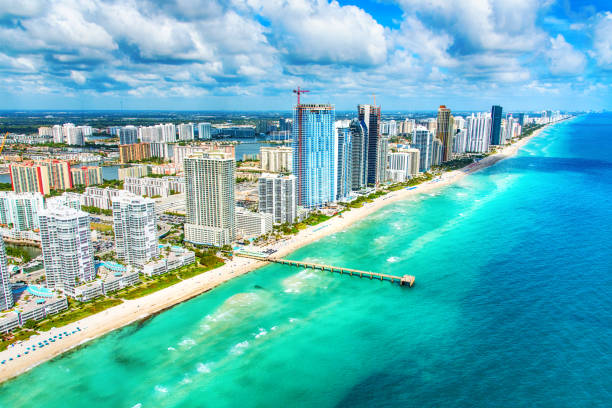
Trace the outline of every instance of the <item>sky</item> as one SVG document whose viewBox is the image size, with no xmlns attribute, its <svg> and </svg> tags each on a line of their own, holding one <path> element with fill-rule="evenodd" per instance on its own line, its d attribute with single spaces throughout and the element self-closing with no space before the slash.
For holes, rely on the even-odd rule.
<svg viewBox="0 0 612 408">
<path fill-rule="evenodd" d="M 353 110 L 358 103 L 378 103 L 386 111 L 435 110 L 442 103 L 456 110 L 488 110 L 492 104 L 501 104 L 505 110 L 580 110 L 612 108 L 612 0 L 585 0 L 253 0 L 0 0 L 0 109 L 88 110 L 92 109 L 217 110 L 290 110 L 296 99 L 292 92 L 297 86 L 310 90 L 304 97 L 304 102 L 333 104 L 340 110 Z"/>
</svg>

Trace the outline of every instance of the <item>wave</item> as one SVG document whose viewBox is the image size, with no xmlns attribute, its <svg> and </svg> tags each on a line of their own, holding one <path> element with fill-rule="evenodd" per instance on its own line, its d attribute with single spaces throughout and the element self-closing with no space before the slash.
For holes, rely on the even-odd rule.
<svg viewBox="0 0 612 408">
<path fill-rule="evenodd" d="M 206 374 L 211 372 L 211 364 L 209 363 L 203 364 L 205 363 L 198 363 L 196 368 L 199 373 L 201 373 Z"/>
<path fill-rule="evenodd" d="M 245 340 L 245 341 L 238 343 L 232 347 L 232 348 L 230 351 L 232 354 L 237 355 L 243 354 L 246 348 L 248 348 L 249 344 L 249 342 Z"/>
</svg>

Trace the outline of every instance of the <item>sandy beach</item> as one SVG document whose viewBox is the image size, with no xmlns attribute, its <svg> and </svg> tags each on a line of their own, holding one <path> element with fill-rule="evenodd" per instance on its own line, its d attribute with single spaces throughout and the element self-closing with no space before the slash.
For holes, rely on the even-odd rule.
<svg viewBox="0 0 612 408">
<path fill-rule="evenodd" d="M 5 364 L 0 365 L 0 383 L 10 379 L 52 358 L 121 327 L 159 312 L 203 293 L 233 278 L 247 273 L 265 265 L 265 262 L 244 258 L 235 257 L 232 261 L 219 268 L 180 282 L 172 286 L 138 299 L 126 301 L 122 304 L 63 327 L 51 330 L 40 334 L 0 352 L 0 361 L 6 360 Z M 443 174 L 440 178 L 420 185 L 411 190 L 404 189 L 392 192 L 364 205 L 360 208 L 348 211 L 325 222 L 308 228 L 288 240 L 266 247 L 277 250 L 274 256 L 283 257 L 300 248 L 324 237 L 343 230 L 358 221 L 392 203 L 442 188 L 456 182 L 467 175 L 492 165 L 503 159 L 513 156 L 532 138 L 536 137 L 545 127 L 527 137 L 495 154 L 462 169 Z M 31 346 L 50 338 L 56 339 L 47 346 L 31 351 Z M 61 340 L 53 338 L 66 331 L 69 335 L 63 335 Z"/>
</svg>

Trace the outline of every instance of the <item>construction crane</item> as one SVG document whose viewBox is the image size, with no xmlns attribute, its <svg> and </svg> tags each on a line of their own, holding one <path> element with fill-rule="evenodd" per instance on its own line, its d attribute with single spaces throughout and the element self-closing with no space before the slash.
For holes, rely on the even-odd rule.
<svg viewBox="0 0 612 408">
<path fill-rule="evenodd" d="M 3 137 L 2 142 L 0 146 L 0 155 L 1 155 L 9 132 L 6 132 Z"/>
</svg>

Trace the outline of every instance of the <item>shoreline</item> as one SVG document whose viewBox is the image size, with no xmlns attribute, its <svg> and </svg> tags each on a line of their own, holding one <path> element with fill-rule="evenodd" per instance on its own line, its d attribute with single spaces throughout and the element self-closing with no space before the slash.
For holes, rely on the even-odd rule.
<svg viewBox="0 0 612 408">
<path fill-rule="evenodd" d="M 207 292 L 236 277 L 241 276 L 268 264 L 267 262 L 235 256 L 233 260 L 218 268 L 179 282 L 174 285 L 138 299 L 126 300 L 121 304 L 73 323 L 41 333 L 21 342 L 21 344 L 0 352 L 0 360 L 7 360 L 6 364 L 0 366 L 0 384 L 66 352 L 77 348 L 106 334 L 140 320 L 151 317 L 183 302 Z M 412 190 L 403 189 L 390 192 L 359 208 L 352 209 L 321 223 L 301 231 L 287 240 L 260 249 L 276 249 L 274 256 L 282 257 L 331 234 L 341 231 L 392 203 L 443 188 L 460 180 L 466 176 L 493 165 L 502 160 L 516 155 L 520 149 L 551 124 L 547 124 L 530 135 L 511 145 L 505 147 L 499 152 L 461 169 L 442 174 L 439 178 L 418 185 Z M 35 351 L 24 354 L 26 347 L 64 332 L 72 333 L 76 332 Z M 19 360 L 14 356 L 21 354 Z M 13 356 L 13 361 L 7 361 Z"/>
</svg>

